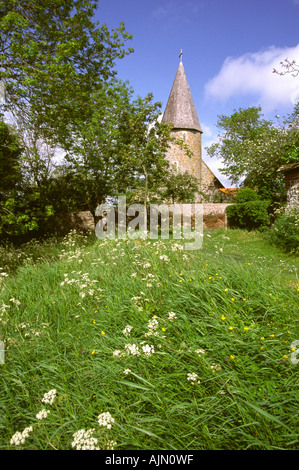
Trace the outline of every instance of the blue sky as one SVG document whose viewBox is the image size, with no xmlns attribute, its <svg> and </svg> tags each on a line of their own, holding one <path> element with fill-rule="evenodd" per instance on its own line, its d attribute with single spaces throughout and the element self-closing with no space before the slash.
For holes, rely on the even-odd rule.
<svg viewBox="0 0 299 470">
<path fill-rule="evenodd" d="M 292 111 L 295 100 L 299 98 L 299 76 L 295 78 L 288 75 L 283 77 L 272 73 L 273 67 L 279 68 L 279 62 L 287 57 L 299 61 L 299 0 L 120 0 L 99 0 L 99 6 L 95 16 L 101 24 L 106 23 L 109 29 L 116 28 L 120 22 L 124 22 L 127 30 L 134 38 L 126 44 L 134 49 L 134 53 L 117 62 L 118 78 L 129 81 L 136 94 L 143 97 L 151 91 L 155 101 L 160 101 L 164 111 L 179 62 L 179 51 L 183 48 L 183 63 L 199 118 L 203 131 L 203 149 L 217 139 L 217 116 L 222 114 L 231 115 L 235 109 L 261 105 L 265 118 L 275 120 L 275 115 L 285 116 Z M 209 159 L 204 151 L 204 159 L 226 187 L 231 185 L 218 170 L 221 165 L 218 161 Z"/>
</svg>

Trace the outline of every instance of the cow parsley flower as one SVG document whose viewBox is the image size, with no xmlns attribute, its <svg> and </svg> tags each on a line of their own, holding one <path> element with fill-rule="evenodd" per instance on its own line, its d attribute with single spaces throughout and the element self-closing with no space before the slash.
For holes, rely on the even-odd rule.
<svg viewBox="0 0 299 470">
<path fill-rule="evenodd" d="M 48 410 L 42 409 L 38 414 L 37 412 L 36 418 L 41 420 L 42 419 L 48 418 L 47 417 L 50 412 L 50 410 Z"/>
<path fill-rule="evenodd" d="M 169 312 L 168 315 L 169 320 L 174 320 L 172 319 L 176 318 L 176 313 L 174 312 Z"/>
<path fill-rule="evenodd" d="M 74 440 L 72 441 L 71 446 L 77 450 L 99 450 L 101 449 L 97 446 L 98 442 L 98 439 L 93 437 L 92 438 L 93 432 L 96 430 L 92 429 L 87 430 L 83 429 L 82 429 L 73 434 L 73 436 Z"/>
<path fill-rule="evenodd" d="M 116 357 L 121 357 L 125 356 L 125 353 L 121 352 L 121 350 L 116 350 L 113 352 L 113 356 Z"/>
<path fill-rule="evenodd" d="M 149 321 L 148 328 L 151 329 L 157 329 L 158 327 L 158 322 L 154 316 L 150 322 Z"/>
<path fill-rule="evenodd" d="M 111 429 L 111 427 L 115 420 L 114 419 L 109 412 L 104 412 L 98 416 L 98 422 L 100 426 L 108 427 L 107 428 L 107 429 Z"/>
<path fill-rule="evenodd" d="M 205 354 L 205 351 L 202 349 L 199 349 L 195 350 L 196 353 L 200 355 L 203 354 Z"/>
<path fill-rule="evenodd" d="M 123 331 L 123 335 L 124 334 L 128 336 L 130 333 L 132 329 L 133 328 L 129 325 L 127 325 Z"/>
<path fill-rule="evenodd" d="M 188 373 L 187 376 L 187 380 L 193 382 L 193 383 L 197 381 L 197 379 L 198 375 L 195 373 Z M 200 383 L 200 381 L 197 382 Z"/>
<path fill-rule="evenodd" d="M 20 432 L 19 431 L 14 434 L 11 439 L 10 442 L 11 445 L 15 445 L 17 446 L 21 444 L 24 444 L 26 439 L 27 438 L 29 437 L 29 433 L 33 431 L 33 427 L 31 426 L 26 428 L 25 428 L 22 433 Z"/>
<path fill-rule="evenodd" d="M 138 347 L 135 343 L 131 344 L 126 344 L 125 347 L 126 350 L 133 355 L 140 355 L 140 353 Z"/>
<path fill-rule="evenodd" d="M 105 446 L 107 450 L 114 450 L 114 446 L 117 445 L 117 442 L 112 440 L 111 441 L 107 441 L 106 446 Z"/>
<path fill-rule="evenodd" d="M 151 345 L 146 344 L 145 346 L 142 346 L 142 349 L 145 355 L 148 357 L 155 352 L 154 349 L 155 348 Z"/>
<path fill-rule="evenodd" d="M 43 403 L 52 405 L 55 399 L 56 395 L 56 389 L 53 389 L 46 393 L 45 392 L 43 399 L 41 400 Z"/>
<path fill-rule="evenodd" d="M 214 373 L 221 370 L 222 369 L 220 365 L 216 364 L 217 365 L 213 364 L 211 366 L 211 371 Z"/>
</svg>

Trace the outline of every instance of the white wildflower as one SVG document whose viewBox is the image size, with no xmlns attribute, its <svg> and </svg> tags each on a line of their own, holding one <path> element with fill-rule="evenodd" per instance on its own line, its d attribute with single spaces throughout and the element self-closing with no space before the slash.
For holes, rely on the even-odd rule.
<svg viewBox="0 0 299 470">
<path fill-rule="evenodd" d="M 199 379 L 198 382 L 197 380 L 198 377 L 199 376 L 195 373 L 188 373 L 187 376 L 187 380 L 193 382 L 191 383 L 195 383 L 197 381 L 197 384 L 198 383 L 200 383 Z"/>
<path fill-rule="evenodd" d="M 36 418 L 41 420 L 42 419 L 48 418 L 47 417 L 50 412 L 50 410 L 48 410 L 42 409 L 38 414 L 37 412 Z"/>
<path fill-rule="evenodd" d="M 196 379 L 198 376 L 197 374 L 193 373 L 188 373 L 187 376 L 187 380 L 192 381 L 196 381 Z"/>
<path fill-rule="evenodd" d="M 125 354 L 120 351 L 122 350 L 116 350 L 113 352 L 113 356 L 116 357 L 123 357 Z"/>
<path fill-rule="evenodd" d="M 73 434 L 74 439 L 71 444 L 73 448 L 76 448 L 76 450 L 100 450 L 100 449 L 97 445 L 99 440 L 93 437 L 92 438 L 93 432 L 96 430 L 92 429 L 86 430 L 82 429 Z"/>
<path fill-rule="evenodd" d="M 110 441 L 108 441 L 106 445 L 106 449 L 109 450 L 114 450 L 114 446 L 117 445 L 117 442 L 112 440 Z"/>
<path fill-rule="evenodd" d="M 133 328 L 129 325 L 127 325 L 123 331 L 123 335 L 124 334 L 128 336 L 130 333 L 132 329 Z"/>
<path fill-rule="evenodd" d="M 203 354 L 205 354 L 205 351 L 202 349 L 199 349 L 195 350 L 196 353 L 200 355 Z"/>
<path fill-rule="evenodd" d="M 20 301 L 15 299 L 16 298 L 12 298 L 8 300 L 18 306 L 18 304 L 19 306 L 21 302 Z"/>
<path fill-rule="evenodd" d="M 155 352 L 154 349 L 155 348 L 151 345 L 146 344 L 145 346 L 142 346 L 142 349 L 145 355 L 148 357 Z"/>
<path fill-rule="evenodd" d="M 104 412 L 98 416 L 98 422 L 100 426 L 108 427 L 107 428 L 107 429 L 111 429 L 111 427 L 115 420 L 114 419 L 109 412 Z"/>
<path fill-rule="evenodd" d="M 126 375 L 130 374 L 131 372 L 131 370 L 129 369 L 125 369 L 123 373 Z"/>
<path fill-rule="evenodd" d="M 125 347 L 127 351 L 133 355 L 140 355 L 140 353 L 138 347 L 135 343 L 131 344 L 126 344 Z"/>
<path fill-rule="evenodd" d="M 55 399 L 56 395 L 56 389 L 53 389 L 46 393 L 45 392 L 43 399 L 41 400 L 43 403 L 52 405 Z"/>
<path fill-rule="evenodd" d="M 16 445 L 17 446 L 21 444 L 24 444 L 27 437 L 28 439 L 29 435 L 29 432 L 32 432 L 33 430 L 32 426 L 25 428 L 22 433 L 20 432 L 16 432 L 12 437 L 10 441 L 11 446 L 12 445 Z"/>
<path fill-rule="evenodd" d="M 221 366 L 219 365 L 212 364 L 211 367 L 211 371 L 214 373 L 221 370 Z"/>
<path fill-rule="evenodd" d="M 148 328 L 151 329 L 157 329 L 158 327 L 158 322 L 154 316 L 150 322 L 149 321 Z"/>
<path fill-rule="evenodd" d="M 176 313 L 174 312 L 169 312 L 168 315 L 169 320 L 174 320 L 172 319 L 176 318 Z"/>
</svg>

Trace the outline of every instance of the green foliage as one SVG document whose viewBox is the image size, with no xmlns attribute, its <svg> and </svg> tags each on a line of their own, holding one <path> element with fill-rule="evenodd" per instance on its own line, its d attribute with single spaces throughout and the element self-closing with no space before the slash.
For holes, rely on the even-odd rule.
<svg viewBox="0 0 299 470">
<path fill-rule="evenodd" d="M 271 201 L 267 200 L 261 200 L 260 196 L 253 190 L 249 188 L 245 188 L 238 191 L 236 198 L 237 203 L 227 207 L 227 212 L 228 222 L 230 226 L 249 230 L 262 229 L 270 225 L 270 217 L 268 211 Z"/>
<path fill-rule="evenodd" d="M 245 203 L 249 201 L 255 201 L 260 200 L 260 196 L 258 195 L 256 191 L 255 191 L 250 188 L 243 188 L 237 192 L 236 197 L 236 202 L 239 203 Z"/>
<path fill-rule="evenodd" d="M 220 171 L 236 184 L 243 180 L 245 185 L 256 189 L 263 199 L 268 198 L 273 202 L 285 200 L 286 196 L 283 178 L 278 170 L 284 163 L 298 161 L 299 156 L 298 125 L 298 103 L 292 114 L 285 120 L 283 125 L 279 125 L 269 120 L 262 120 L 261 107 L 241 108 L 230 116 L 219 116 L 219 120 L 217 125 L 221 132 L 218 136 L 219 141 L 207 149 L 209 156 L 223 160 L 224 166 Z"/>
<path fill-rule="evenodd" d="M 13 190 L 20 182 L 22 177 L 19 160 L 22 150 L 19 141 L 18 136 L 10 131 L 9 127 L 3 120 L 1 115 L 0 118 L 0 191 L 0 203 L 6 193 Z"/>
<path fill-rule="evenodd" d="M 299 100 L 295 105 L 294 109 L 292 114 L 288 116 L 286 123 L 288 127 L 287 139 L 284 148 L 284 152 L 282 156 L 282 160 L 284 164 L 287 163 L 294 163 L 299 162 Z"/>
<path fill-rule="evenodd" d="M 163 200 L 169 200 L 173 203 L 191 203 L 195 201 L 195 194 L 198 189 L 198 180 L 192 175 L 188 172 L 180 173 L 171 171 L 166 177 L 163 181 L 163 187 L 161 190 L 161 195 Z"/>
<path fill-rule="evenodd" d="M 229 177 L 233 183 L 238 183 L 239 179 L 245 176 L 248 171 L 248 143 L 255 142 L 260 139 L 262 134 L 269 129 L 271 123 L 262 119 L 261 107 L 253 107 L 245 109 L 239 108 L 230 116 L 222 115 L 218 117 L 217 127 L 220 129 L 219 142 L 211 145 L 207 150 L 209 157 L 221 158 L 224 164 L 223 170 L 221 169 L 222 173 Z"/>
<path fill-rule="evenodd" d="M 69 144 L 65 158 L 67 163 L 64 173 L 70 173 L 74 176 L 70 179 L 80 181 L 81 193 L 81 205 L 87 210 L 94 211 L 97 205 L 102 203 L 108 195 L 113 196 L 118 191 L 125 190 L 133 178 L 126 170 L 122 151 L 121 140 L 122 136 L 121 121 L 123 114 L 129 110 L 132 91 L 128 84 L 114 79 L 103 84 L 102 89 L 94 93 L 92 101 L 89 106 L 90 116 L 88 120 L 83 117 L 74 121 L 71 126 L 73 141 Z"/>
<path fill-rule="evenodd" d="M 266 236 L 269 241 L 285 251 L 286 252 L 295 254 L 299 255 L 299 213 L 298 209 L 287 209 L 278 216 L 270 230 L 266 234 Z"/>
<path fill-rule="evenodd" d="M 165 157 L 171 138 L 170 134 L 171 126 L 158 121 L 158 119 L 161 114 L 161 103 L 157 102 L 153 102 L 153 95 L 150 93 L 144 98 L 139 97 L 129 104 L 128 108 L 122 114 L 119 126 L 119 131 L 118 152 L 121 157 L 120 178 L 126 175 L 130 176 L 126 183 L 131 182 L 130 184 L 143 191 L 143 201 L 146 206 L 150 189 L 157 188 L 168 174 L 169 168 L 169 164 Z"/>
<path fill-rule="evenodd" d="M 109 31 L 106 24 L 99 26 L 94 20 L 94 11 L 97 7 L 97 0 L 6 0 L 0 2 L 0 20 L 1 36 L 0 41 L 1 59 L 0 79 L 6 85 L 6 100 L 5 109 L 12 109 L 19 114 L 28 112 L 31 118 L 40 128 L 45 135 L 52 135 L 62 145 L 70 140 L 71 136 L 69 126 L 74 120 L 88 118 L 89 114 L 89 105 L 94 91 L 101 89 L 104 82 L 115 75 L 114 65 L 117 58 L 121 58 L 133 51 L 124 47 L 126 40 L 131 38 L 122 22 L 116 30 Z"/>
</svg>

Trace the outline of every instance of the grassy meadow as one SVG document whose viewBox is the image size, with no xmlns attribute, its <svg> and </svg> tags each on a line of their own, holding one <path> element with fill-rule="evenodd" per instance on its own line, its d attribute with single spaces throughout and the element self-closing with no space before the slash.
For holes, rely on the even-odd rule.
<svg viewBox="0 0 299 470">
<path fill-rule="evenodd" d="M 185 251 L 181 240 L 100 240 L 73 232 L 60 241 L 32 242 L 18 248 L 0 248 L 0 338 L 4 343 L 5 359 L 0 368 L 0 449 L 56 450 L 87 449 L 143 450 L 290 450 L 299 449 L 298 388 L 299 365 L 290 359 L 295 356 L 291 344 L 299 339 L 298 316 L 298 258 L 286 255 L 265 241 L 259 233 L 234 230 L 205 231 L 202 250 Z"/>
</svg>

